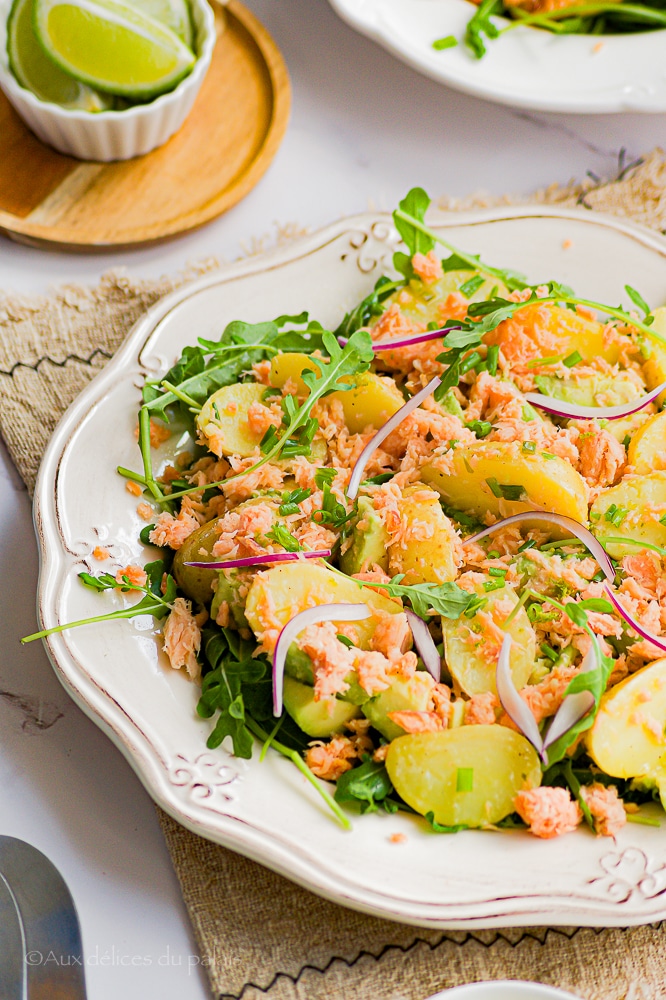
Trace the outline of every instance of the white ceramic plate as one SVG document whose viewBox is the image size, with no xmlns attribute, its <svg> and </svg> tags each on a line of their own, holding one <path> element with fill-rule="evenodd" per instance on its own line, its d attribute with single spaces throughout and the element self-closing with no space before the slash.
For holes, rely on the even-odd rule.
<svg viewBox="0 0 666 1000">
<path fill-rule="evenodd" d="M 629 925 L 666 919 L 666 840 L 663 829 L 627 824 L 615 842 L 582 830 L 551 842 L 541 842 L 522 831 L 466 832 L 444 837 L 432 834 L 408 815 L 356 817 L 353 832 L 345 833 L 291 763 L 271 753 L 264 762 L 235 760 L 224 749 L 206 750 L 209 725 L 196 717 L 197 688 L 167 666 L 151 618 L 83 627 L 52 637 L 47 644 L 56 672 L 71 695 L 122 750 L 155 800 L 185 827 L 259 861 L 331 900 L 396 920 L 440 927 L 494 926 L 528 924 Z M 35 516 L 41 546 L 40 613 L 45 627 L 100 614 L 123 598 L 95 594 L 80 585 L 76 574 L 86 568 L 100 571 L 89 555 L 100 542 L 111 549 L 116 566 L 147 559 L 136 537 L 142 524 L 115 466 L 137 466 L 139 458 L 133 434 L 142 375 L 164 371 L 197 335 L 214 338 L 232 318 L 253 321 L 306 309 L 332 327 L 389 266 L 396 236 L 388 218 L 366 215 L 341 222 L 284 251 L 245 262 L 204 278 L 166 298 L 139 322 L 121 350 L 73 405 L 57 429 L 43 461 L 36 493 Z M 650 303 L 666 302 L 666 240 L 637 227 L 585 213 L 546 211 L 536 209 L 452 217 L 442 223 L 450 240 L 494 263 L 524 271 L 534 281 L 557 277 L 600 301 L 618 302 L 625 282 L 639 288 Z M 407 835 L 404 843 L 390 843 L 389 836 L 400 831 Z"/>
<path fill-rule="evenodd" d="M 574 113 L 657 112 L 666 111 L 666 65 L 663 58 L 666 36 L 665 30 L 610 36 L 556 36 L 549 32 L 523 27 L 514 29 L 499 40 L 489 42 L 486 55 L 479 61 L 462 45 L 442 51 L 432 50 L 433 41 L 451 34 L 460 40 L 475 7 L 467 0 L 329 0 L 333 7 L 352 27 L 371 38 L 417 70 L 453 88 L 495 102 L 537 110 Z"/>
<path fill-rule="evenodd" d="M 427 999 L 429 1000 L 578 1000 L 573 994 L 547 986 L 519 981 L 497 981 L 471 984 L 444 991 Z"/>
</svg>

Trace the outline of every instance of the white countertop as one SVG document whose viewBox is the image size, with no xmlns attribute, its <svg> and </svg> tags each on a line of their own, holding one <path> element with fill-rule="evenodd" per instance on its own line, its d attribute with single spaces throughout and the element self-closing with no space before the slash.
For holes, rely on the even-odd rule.
<svg viewBox="0 0 666 1000">
<path fill-rule="evenodd" d="M 60 282 L 94 282 L 107 268 L 125 265 L 139 276 L 178 271 L 186 262 L 213 255 L 230 260 L 283 224 L 317 228 L 341 216 L 375 208 L 391 210 L 411 186 L 419 183 L 434 196 L 445 193 L 461 196 L 482 189 L 491 193 L 522 192 L 587 173 L 613 177 L 622 148 L 628 162 L 666 140 L 666 117 L 630 115 L 583 117 L 530 114 L 487 104 L 446 89 L 422 77 L 340 22 L 324 0 L 245 0 L 273 34 L 286 57 L 294 89 L 292 120 L 284 143 L 267 175 L 238 207 L 197 233 L 158 248 L 117 255 L 71 256 L 25 248 L 0 238 L 0 288 L 37 294 Z M 121 754 L 61 689 L 40 646 L 19 647 L 18 637 L 33 631 L 37 562 L 29 499 L 4 452 L 0 449 L 0 584 L 0 833 L 24 838 L 46 853 L 65 874 L 81 917 L 89 1000 L 146 1000 L 210 1000 L 187 917 L 151 802 Z"/>
</svg>

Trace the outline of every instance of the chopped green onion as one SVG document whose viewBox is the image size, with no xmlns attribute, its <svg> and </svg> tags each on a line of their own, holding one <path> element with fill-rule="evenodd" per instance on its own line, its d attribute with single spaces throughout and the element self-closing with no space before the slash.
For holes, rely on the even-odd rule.
<svg viewBox="0 0 666 1000">
<path fill-rule="evenodd" d="M 534 453 L 536 450 L 536 442 L 532 441 L 526 441 L 522 443 L 521 450 L 525 453 Z"/>
<path fill-rule="evenodd" d="M 473 790 L 474 780 L 474 768 L 457 768 L 456 783 L 456 792 L 470 792 Z"/>
<path fill-rule="evenodd" d="M 544 642 L 540 645 L 540 649 L 543 654 L 550 660 L 554 663 L 559 657 L 558 652 L 552 647 L 548 644 Z"/>
<path fill-rule="evenodd" d="M 458 42 L 454 36 L 449 35 L 436 40 L 432 43 L 432 48 L 437 51 L 443 50 L 457 46 Z M 482 283 L 484 279 L 481 279 Z"/>
<path fill-rule="evenodd" d="M 563 359 L 563 363 L 566 367 L 571 368 L 583 360 L 582 356 L 578 350 L 576 350 Z"/>
<path fill-rule="evenodd" d="M 494 567 L 490 567 L 488 570 L 489 575 L 493 577 L 498 577 L 503 579 L 506 576 L 507 570 L 506 568 Z"/>
</svg>

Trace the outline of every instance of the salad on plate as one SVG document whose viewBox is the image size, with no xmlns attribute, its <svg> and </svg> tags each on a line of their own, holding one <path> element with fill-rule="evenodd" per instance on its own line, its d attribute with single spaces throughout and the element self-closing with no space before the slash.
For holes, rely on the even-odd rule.
<svg viewBox="0 0 666 1000">
<path fill-rule="evenodd" d="M 83 586 L 127 594 L 126 608 L 33 634 L 24 641 L 98 621 L 152 614 L 160 622 L 167 663 L 201 687 L 197 713 L 211 726 L 207 744 L 250 758 L 256 745 L 291 758 L 347 827 L 353 812 L 404 810 L 424 818 L 436 832 L 523 827 L 542 839 L 565 834 L 586 823 L 596 834 L 612 836 L 628 821 L 660 825 L 652 801 L 666 800 L 666 412 L 666 309 L 651 310 L 638 291 L 627 285 L 628 308 L 591 301 L 555 280 L 537 285 L 451 245 L 424 222 L 430 199 L 416 187 L 393 214 L 406 250 L 394 254 L 393 268 L 332 332 L 305 313 L 255 324 L 232 320 L 218 340 L 198 339 L 162 378 L 145 380 L 137 423 L 142 470 L 118 468 L 145 524 L 140 540 L 153 551 L 147 563 L 104 570 L 110 552 L 100 545 L 91 553 L 103 572 L 80 574 Z"/>
</svg>

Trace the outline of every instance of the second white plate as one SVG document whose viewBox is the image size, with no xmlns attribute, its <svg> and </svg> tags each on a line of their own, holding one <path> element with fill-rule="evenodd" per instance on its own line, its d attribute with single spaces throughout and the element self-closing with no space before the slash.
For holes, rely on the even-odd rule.
<svg viewBox="0 0 666 1000">
<path fill-rule="evenodd" d="M 432 42 L 449 34 L 461 39 L 475 7 L 467 0 L 329 0 L 334 9 L 352 27 L 371 38 L 417 70 L 453 88 L 487 100 L 535 110 L 575 113 L 666 112 L 666 71 L 663 54 L 666 43 L 666 30 L 607 36 L 557 35 L 532 28 L 518 27 L 499 40 L 489 42 L 487 54 L 479 61 L 463 45 L 435 52 Z"/>
</svg>

